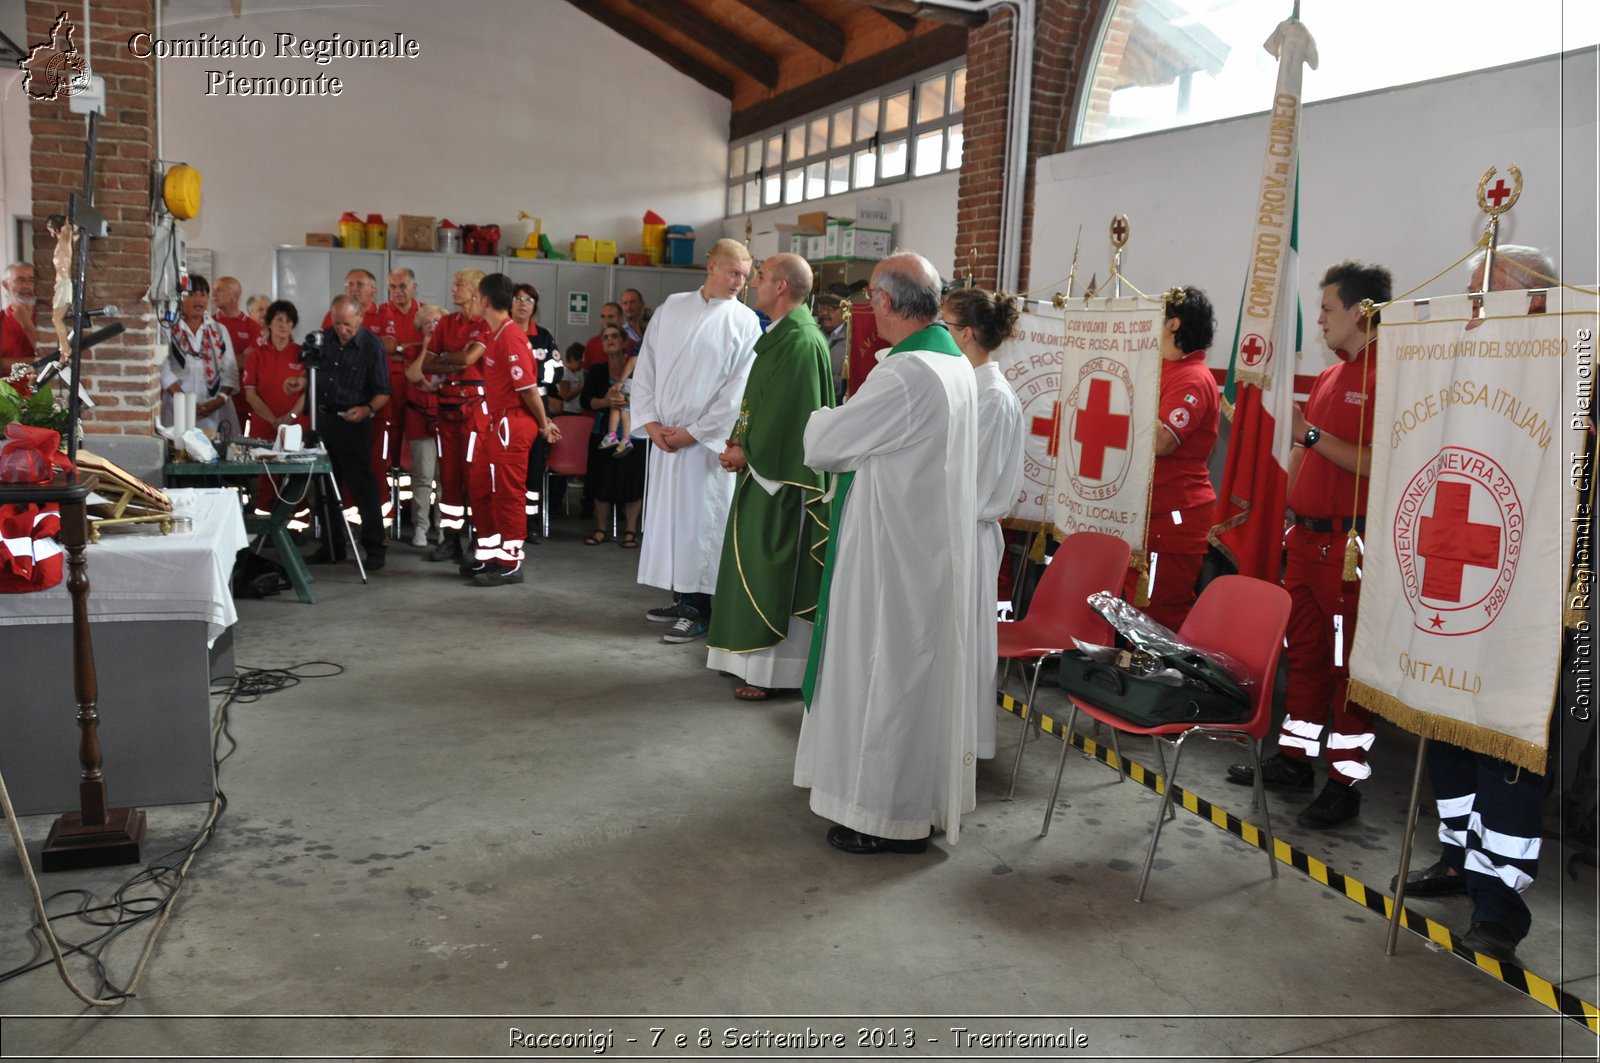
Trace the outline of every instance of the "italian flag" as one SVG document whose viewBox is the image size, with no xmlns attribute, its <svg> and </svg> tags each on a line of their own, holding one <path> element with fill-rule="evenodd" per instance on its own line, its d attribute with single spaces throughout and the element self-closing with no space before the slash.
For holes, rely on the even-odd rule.
<svg viewBox="0 0 1600 1063">
<path fill-rule="evenodd" d="M 1215 522 L 1207 538 L 1238 573 L 1277 582 L 1280 574 L 1291 438 L 1295 359 L 1301 343 L 1301 314 L 1298 296 L 1298 157 L 1303 65 L 1317 66 L 1316 45 L 1305 25 L 1293 17 L 1279 24 L 1264 46 L 1280 63 L 1270 120 L 1251 253 L 1223 395 L 1223 407 L 1232 424 Z"/>
</svg>

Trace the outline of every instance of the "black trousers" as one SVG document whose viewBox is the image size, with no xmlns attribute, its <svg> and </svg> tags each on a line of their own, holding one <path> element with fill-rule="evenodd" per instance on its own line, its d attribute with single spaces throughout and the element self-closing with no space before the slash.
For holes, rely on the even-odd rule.
<svg viewBox="0 0 1600 1063">
<path fill-rule="evenodd" d="M 385 527 L 382 515 L 378 484 L 373 472 L 371 459 L 372 427 L 371 418 L 358 423 L 349 422 L 332 412 L 320 412 L 318 419 L 318 429 L 331 461 L 334 473 L 344 492 L 344 503 L 356 505 L 361 517 L 361 543 L 370 549 L 382 549 L 385 544 Z"/>
</svg>

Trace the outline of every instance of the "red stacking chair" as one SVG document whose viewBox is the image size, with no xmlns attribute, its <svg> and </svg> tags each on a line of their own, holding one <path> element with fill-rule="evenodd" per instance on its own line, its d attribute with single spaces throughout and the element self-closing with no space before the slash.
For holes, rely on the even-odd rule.
<svg viewBox="0 0 1600 1063">
<path fill-rule="evenodd" d="M 544 472 L 541 499 L 544 538 L 548 538 L 550 526 L 550 476 L 555 475 L 581 479 L 586 475 L 592 432 L 595 421 L 593 415 L 567 414 L 553 418 L 562 433 L 562 440 L 552 445 Z M 563 500 L 570 497 L 569 491 Z"/>
<path fill-rule="evenodd" d="M 1260 745 L 1271 727 L 1273 686 L 1290 610 L 1290 594 L 1278 585 L 1250 577 L 1231 575 L 1217 578 L 1204 589 L 1178 634 L 1180 640 L 1198 649 L 1226 655 L 1245 669 L 1249 680 L 1244 684 L 1254 697 L 1250 718 L 1236 723 L 1175 723 L 1152 726 L 1135 724 L 1067 692 L 1074 711 L 1067 724 L 1069 735 L 1078 710 L 1122 733 L 1151 736 L 1158 741 L 1175 737 L 1171 771 L 1164 778 L 1163 794 L 1135 900 L 1142 902 L 1164 821 L 1169 818 L 1184 741 L 1194 735 L 1239 743 L 1248 747 L 1255 772 L 1253 811 L 1260 808 L 1265 824 L 1267 854 L 1272 877 L 1277 878 L 1277 866 L 1272 843 L 1273 836 L 1262 783 Z M 1059 788 L 1065 756 L 1064 744 L 1041 835 L 1047 830 Z"/>
<path fill-rule="evenodd" d="M 1099 645 L 1111 644 L 1112 626 L 1086 602 L 1090 594 L 1105 591 L 1120 593 L 1132 553 L 1128 544 L 1115 536 L 1082 530 L 1063 539 L 1045 569 L 1023 620 L 998 624 L 998 657 L 1007 663 L 1000 685 L 1003 692 L 1012 661 L 1033 661 L 1033 669 L 1012 771 L 1008 800 L 1014 792 L 1031 716 L 1034 730 L 1038 732 L 1035 702 L 1038 678 L 1044 662 L 1073 647 L 1075 639 Z"/>
</svg>

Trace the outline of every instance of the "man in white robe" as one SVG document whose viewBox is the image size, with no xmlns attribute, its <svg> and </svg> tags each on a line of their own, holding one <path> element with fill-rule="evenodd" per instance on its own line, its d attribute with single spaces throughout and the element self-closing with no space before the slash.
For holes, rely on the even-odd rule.
<svg viewBox="0 0 1600 1063">
<path fill-rule="evenodd" d="M 829 844 L 851 853 L 923 852 L 933 827 L 957 842 L 961 814 L 975 807 L 975 718 L 970 701 L 976 686 L 976 387 L 972 370 L 945 328 L 933 324 L 941 309 L 939 276 L 924 257 L 903 252 L 877 264 L 870 289 L 881 338 L 894 345 L 846 405 L 813 413 L 805 430 L 806 461 L 815 469 L 839 473 L 828 555 L 796 761 L 795 784 L 811 788 L 811 810 L 838 823 L 828 833 Z"/>
<path fill-rule="evenodd" d="M 751 274 L 751 257 L 741 243 L 722 238 L 711 249 L 705 284 L 697 291 L 669 296 L 652 316 L 641 344 L 630 390 L 633 421 L 653 442 L 647 465 L 645 526 L 637 582 L 673 592 L 673 604 L 647 611 L 648 620 L 672 624 L 663 641 L 683 643 L 706 635 L 718 573 L 724 531 L 734 485 L 718 461 L 734 426 L 760 331 L 758 316 L 736 298 Z"/>
</svg>

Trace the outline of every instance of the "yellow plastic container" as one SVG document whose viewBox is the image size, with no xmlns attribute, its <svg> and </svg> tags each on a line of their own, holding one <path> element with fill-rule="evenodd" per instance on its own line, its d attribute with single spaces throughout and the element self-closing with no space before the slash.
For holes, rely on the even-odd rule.
<svg viewBox="0 0 1600 1063">
<path fill-rule="evenodd" d="M 664 222 L 655 222 L 648 219 L 657 216 L 650 214 L 644 223 L 642 229 L 641 245 L 644 252 L 649 258 L 651 265 L 660 265 L 664 258 L 666 247 L 666 226 Z"/>
<path fill-rule="evenodd" d="M 615 240 L 596 238 L 594 242 L 594 261 L 598 263 L 610 264 L 614 263 L 617 257 L 617 245 Z"/>
<path fill-rule="evenodd" d="M 338 232 L 341 244 L 345 248 L 354 248 L 359 249 L 364 247 L 364 240 L 365 228 L 361 218 L 352 212 L 344 212 L 338 224 Z"/>
<path fill-rule="evenodd" d="M 577 262 L 595 262 L 595 242 L 589 237 L 581 235 L 574 238 L 571 245 L 571 260 Z"/>
<path fill-rule="evenodd" d="M 369 214 L 364 224 L 365 248 L 369 249 L 382 250 L 387 248 L 387 225 L 382 216 L 378 214 Z"/>
</svg>

